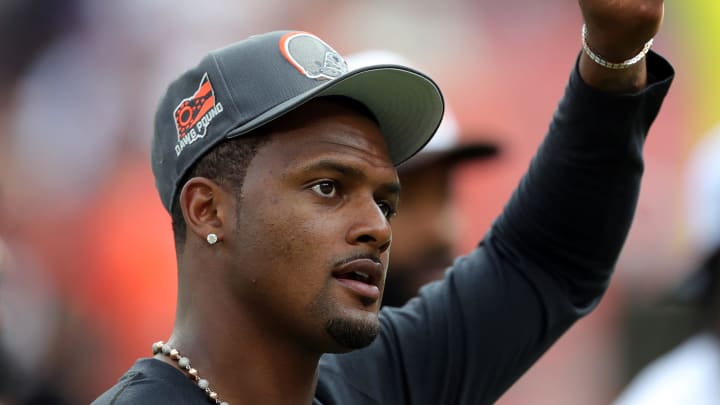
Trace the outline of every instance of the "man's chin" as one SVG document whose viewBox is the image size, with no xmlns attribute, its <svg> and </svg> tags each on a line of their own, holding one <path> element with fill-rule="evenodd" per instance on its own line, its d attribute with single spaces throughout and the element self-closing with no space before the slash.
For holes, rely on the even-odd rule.
<svg viewBox="0 0 720 405">
<path fill-rule="evenodd" d="M 333 318 L 326 323 L 325 330 L 338 346 L 336 352 L 341 353 L 363 348 L 369 346 L 379 334 L 380 330 L 379 322 L 375 313 L 374 316 L 370 316 L 363 319 Z"/>
</svg>

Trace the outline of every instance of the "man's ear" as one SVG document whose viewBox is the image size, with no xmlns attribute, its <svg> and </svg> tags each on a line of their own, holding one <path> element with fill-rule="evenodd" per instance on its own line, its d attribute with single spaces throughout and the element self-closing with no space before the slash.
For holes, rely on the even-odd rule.
<svg viewBox="0 0 720 405">
<path fill-rule="evenodd" d="M 212 180 L 202 177 L 194 177 L 186 182 L 181 191 L 179 202 L 187 226 L 188 236 L 192 233 L 202 240 L 207 240 L 208 234 L 215 234 L 218 240 L 222 240 L 224 236 L 224 226 L 226 218 L 225 208 L 223 204 L 223 199 L 225 194 L 220 186 Z"/>
</svg>

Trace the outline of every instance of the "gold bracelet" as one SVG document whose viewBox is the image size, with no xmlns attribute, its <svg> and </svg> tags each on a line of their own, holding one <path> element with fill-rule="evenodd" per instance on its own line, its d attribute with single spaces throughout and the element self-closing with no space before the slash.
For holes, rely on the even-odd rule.
<svg viewBox="0 0 720 405">
<path fill-rule="evenodd" d="M 627 69 L 634 65 L 646 56 L 653 44 L 654 39 L 651 38 L 648 42 L 646 42 L 642 50 L 635 56 L 620 63 L 613 63 L 606 60 L 594 52 L 587 43 L 587 28 L 586 24 L 583 24 L 582 29 L 582 46 L 584 51 L 590 58 L 594 62 L 603 67 L 616 70 Z"/>
</svg>

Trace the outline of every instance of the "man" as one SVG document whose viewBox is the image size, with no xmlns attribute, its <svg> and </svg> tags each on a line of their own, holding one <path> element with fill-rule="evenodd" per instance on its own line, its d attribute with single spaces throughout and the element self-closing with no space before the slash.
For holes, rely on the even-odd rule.
<svg viewBox="0 0 720 405">
<path fill-rule="evenodd" d="M 498 148 L 496 143 L 487 138 L 482 140 L 476 135 L 470 140 L 462 139 L 455 117 L 446 100 L 444 117 L 432 140 L 415 156 L 397 168 L 402 190 L 401 215 L 396 216 L 392 221 L 393 243 L 382 301 L 382 305 L 400 307 L 417 294 L 420 287 L 431 281 L 442 278 L 445 270 L 452 264 L 453 250 L 457 245 L 458 231 L 458 219 L 451 188 L 451 178 L 456 168 L 466 162 L 482 160 L 497 156 Z M 350 69 L 358 69 L 373 65 L 388 64 L 412 67 L 416 65 L 400 55 L 386 50 L 368 50 L 348 55 L 346 60 Z"/>
<path fill-rule="evenodd" d="M 704 405 L 717 404 L 720 398 L 720 387 L 717 383 L 720 377 L 720 127 L 717 127 L 696 145 L 690 157 L 688 168 L 688 226 L 692 248 L 700 258 L 700 265 L 670 292 L 670 301 L 694 310 L 702 321 L 699 330 L 682 343 L 649 364 L 637 375 L 616 400 L 615 405 L 632 405 L 649 404 L 660 405 L 681 404 Z"/>
<path fill-rule="evenodd" d="M 300 32 L 277 32 L 256 36 L 212 53 L 170 86 L 157 111 L 152 163 L 161 200 L 173 217 L 177 247 L 179 292 L 175 326 L 168 342 L 153 344 L 154 358 L 139 360 L 119 382 L 97 400 L 97 404 L 194 403 L 314 404 L 492 403 L 575 321 L 596 305 L 605 288 L 631 222 L 642 170 L 641 145 L 672 79 L 672 68 L 659 56 L 645 53 L 662 20 L 663 1 L 587 1 L 580 1 L 587 26 L 586 46 L 546 139 L 519 188 L 479 247 L 454 265 L 441 283 L 432 283 L 405 307 L 379 310 L 391 241 L 390 219 L 397 208 L 399 187 L 395 168 L 430 140 L 442 117 L 442 98 L 435 84 L 424 75 L 403 67 L 381 66 L 348 72 L 341 56 L 319 38 Z"/>
</svg>

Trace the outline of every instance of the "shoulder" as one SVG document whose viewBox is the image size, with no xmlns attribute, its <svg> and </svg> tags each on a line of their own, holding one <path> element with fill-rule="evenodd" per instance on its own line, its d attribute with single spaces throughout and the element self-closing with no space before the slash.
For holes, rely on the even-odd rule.
<svg viewBox="0 0 720 405">
<path fill-rule="evenodd" d="M 378 398 L 382 397 L 375 386 L 368 381 L 372 376 L 362 371 L 363 362 L 343 362 L 347 355 L 326 354 L 321 357 L 319 368 L 320 371 L 313 404 L 330 403 L 350 403 L 354 405 L 376 405 L 385 403 Z"/>
<path fill-rule="evenodd" d="M 176 369 L 162 362 L 152 359 L 141 359 L 129 370 L 122 376 L 116 384 L 96 399 L 91 405 L 162 404 L 200 404 L 207 403 L 207 398 L 201 390 L 189 379 Z"/>
</svg>

